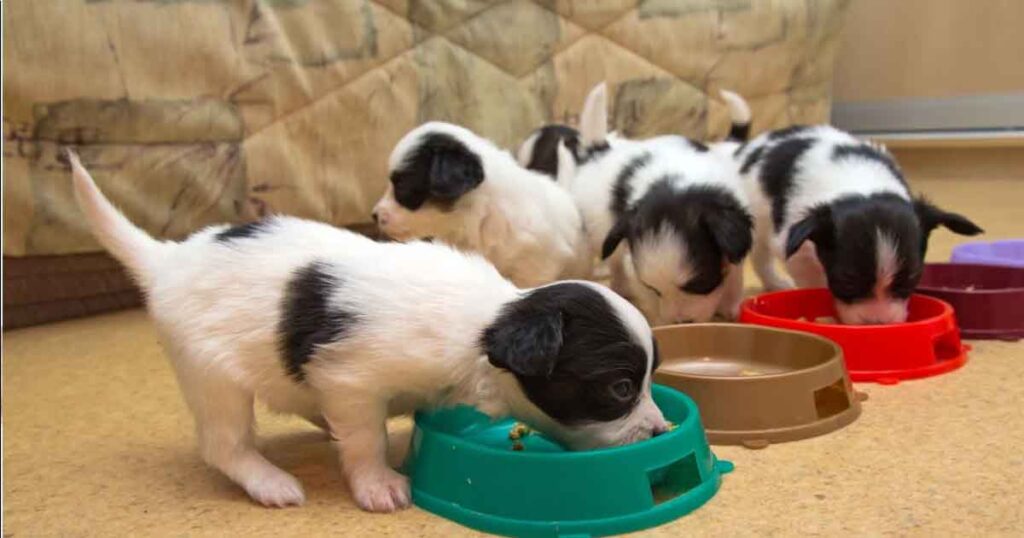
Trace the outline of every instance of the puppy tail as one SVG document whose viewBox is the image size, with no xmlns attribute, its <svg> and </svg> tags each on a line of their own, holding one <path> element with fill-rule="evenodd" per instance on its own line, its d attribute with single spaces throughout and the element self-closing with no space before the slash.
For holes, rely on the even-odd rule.
<svg viewBox="0 0 1024 538">
<path fill-rule="evenodd" d="M 106 199 L 91 176 L 81 163 L 76 153 L 69 149 L 65 152 L 72 169 L 74 194 L 79 207 L 85 216 L 96 239 L 117 259 L 124 264 L 144 288 L 148 289 L 151 272 L 150 267 L 163 245 L 133 224 Z"/>
<path fill-rule="evenodd" d="M 601 82 L 590 91 L 585 101 L 580 118 L 580 131 L 582 146 L 587 147 L 597 144 L 605 143 L 608 136 L 607 87 L 606 82 Z"/>
<path fill-rule="evenodd" d="M 750 124 L 752 116 L 751 110 L 746 100 L 736 93 L 722 89 L 720 94 L 728 109 L 731 121 L 731 125 L 727 140 L 738 142 L 745 142 L 749 139 L 750 129 Z"/>
<path fill-rule="evenodd" d="M 565 144 L 565 140 L 560 140 L 558 144 L 557 151 L 558 166 L 557 169 L 557 183 L 565 189 L 569 189 L 576 171 L 576 160 L 572 153 Z"/>
</svg>

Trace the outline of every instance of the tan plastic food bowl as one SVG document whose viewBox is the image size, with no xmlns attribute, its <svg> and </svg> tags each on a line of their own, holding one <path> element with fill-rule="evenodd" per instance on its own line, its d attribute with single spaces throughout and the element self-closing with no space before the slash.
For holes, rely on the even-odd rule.
<svg viewBox="0 0 1024 538">
<path fill-rule="evenodd" d="M 738 444 L 752 448 L 763 448 L 769 444 L 803 439 L 828 433 L 848 425 L 860 415 L 862 396 L 854 392 L 845 368 L 841 349 L 833 342 L 811 334 L 751 325 L 725 324 L 698 324 L 660 327 L 654 330 L 663 362 L 654 375 L 655 381 L 675 388 L 689 395 L 698 404 L 710 444 Z"/>
</svg>

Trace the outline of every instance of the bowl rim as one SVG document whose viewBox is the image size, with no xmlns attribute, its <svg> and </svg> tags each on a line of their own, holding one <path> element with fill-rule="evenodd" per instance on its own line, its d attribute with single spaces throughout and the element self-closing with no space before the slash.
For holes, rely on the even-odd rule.
<svg viewBox="0 0 1024 538">
<path fill-rule="evenodd" d="M 998 239 L 987 241 L 972 241 L 964 242 L 954 246 L 952 250 L 971 250 L 977 248 L 981 248 L 999 245 L 1017 245 L 1024 244 L 1024 238 L 1012 238 L 1008 239 Z"/>
<path fill-rule="evenodd" d="M 652 331 L 681 328 L 686 331 L 691 328 L 712 326 L 718 327 L 738 328 L 742 330 L 750 330 L 788 334 L 794 337 L 815 340 L 826 345 L 832 349 L 833 354 L 828 360 L 814 365 L 799 369 L 776 373 L 751 376 L 725 376 L 690 374 L 674 372 L 661 372 L 662 375 L 676 376 L 693 379 L 747 382 L 754 382 L 779 378 L 788 378 L 798 374 L 804 374 L 827 369 L 832 367 L 832 363 L 837 360 L 845 371 L 845 357 L 842 347 L 834 341 L 818 334 L 786 328 L 748 323 L 717 323 L 677 324 L 660 326 L 652 328 Z"/>
<path fill-rule="evenodd" d="M 741 305 L 741 311 L 757 317 L 781 321 L 791 325 L 783 328 L 807 327 L 820 330 L 852 333 L 870 331 L 915 328 L 922 328 L 935 323 L 953 315 L 953 307 L 947 302 L 932 296 L 913 292 L 911 299 L 917 298 L 926 302 L 936 303 L 942 308 L 942 312 L 934 316 L 911 322 L 906 322 L 894 324 L 864 325 L 824 324 L 771 315 L 757 311 L 754 307 L 757 301 L 767 297 L 789 295 L 800 293 L 826 293 L 832 296 L 827 288 L 800 288 L 762 293 L 745 299 Z"/>
<path fill-rule="evenodd" d="M 1024 292 L 1024 285 L 1001 288 L 990 288 L 978 290 L 970 290 L 953 288 L 930 286 L 923 286 L 919 285 L 916 290 L 938 293 L 964 295 L 995 295 L 1011 293 L 1020 293 Z M 925 267 L 931 266 L 940 267 L 959 267 L 982 268 L 992 270 L 1018 272 L 1024 273 L 1024 267 L 1008 265 L 994 265 L 979 263 L 938 262 L 934 263 L 927 263 Z"/>
<path fill-rule="evenodd" d="M 414 416 L 414 428 L 434 435 L 460 446 L 460 448 L 506 456 L 533 459 L 557 460 L 598 458 L 642 450 L 655 450 L 660 446 L 674 441 L 685 434 L 688 429 L 699 428 L 703 434 L 703 427 L 699 420 L 699 410 L 694 400 L 680 391 L 666 385 L 651 382 L 652 398 L 654 391 L 662 392 L 665 396 L 676 399 L 686 407 L 687 419 L 671 431 L 639 442 L 616 446 L 576 451 L 566 450 L 562 452 L 535 452 L 503 450 L 495 447 L 473 443 L 460 436 L 431 427 L 424 427 L 421 421 L 421 415 L 450 409 L 445 407 L 429 410 L 417 411 Z M 490 421 L 495 422 L 515 417 L 507 416 Z"/>
<path fill-rule="evenodd" d="M 1019 245 L 1024 244 L 1024 239 L 1018 238 L 997 240 L 964 242 L 954 246 L 950 255 L 950 261 L 955 263 L 957 258 L 961 258 L 966 262 L 984 265 L 992 265 L 1016 267 L 1024 267 L 1024 258 L 1015 257 L 996 254 L 991 250 L 1000 245 Z"/>
</svg>

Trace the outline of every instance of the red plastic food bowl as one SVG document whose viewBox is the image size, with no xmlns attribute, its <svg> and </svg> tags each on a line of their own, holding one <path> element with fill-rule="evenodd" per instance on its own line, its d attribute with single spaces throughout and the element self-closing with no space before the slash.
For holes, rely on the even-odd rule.
<svg viewBox="0 0 1024 538">
<path fill-rule="evenodd" d="M 900 380 L 928 377 L 955 370 L 967 361 L 967 349 L 961 342 L 952 307 L 941 300 L 916 294 L 910 298 L 908 322 L 900 324 L 859 326 L 819 323 L 808 321 L 824 317 L 836 317 L 833 299 L 827 289 L 797 289 L 763 294 L 746 300 L 741 308 L 740 322 L 770 326 L 813 333 L 833 340 L 842 347 L 851 380 L 894 384 Z"/>
<path fill-rule="evenodd" d="M 927 264 L 918 287 L 918 292 L 950 303 L 954 310 L 961 329 L 961 335 L 966 338 L 1016 340 L 1024 338 L 1024 267 L 950 263 L 946 264 Z"/>
</svg>

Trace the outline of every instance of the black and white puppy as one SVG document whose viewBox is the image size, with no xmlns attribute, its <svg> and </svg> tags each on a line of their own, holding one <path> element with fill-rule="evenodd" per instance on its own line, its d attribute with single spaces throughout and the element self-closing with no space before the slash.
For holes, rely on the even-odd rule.
<svg viewBox="0 0 1024 538">
<path fill-rule="evenodd" d="M 666 422 L 651 398 L 651 372 L 659 364 L 653 334 L 639 310 L 603 286 L 570 280 L 528 290 L 517 289 L 480 256 L 433 243 L 382 243 L 320 223 L 282 216 L 236 227 L 212 226 L 179 243 L 156 241 L 127 220 L 104 197 L 74 154 L 70 157 L 77 201 L 97 239 L 137 277 L 195 420 L 202 457 L 266 506 L 298 505 L 305 499 L 298 480 L 266 459 L 254 446 L 253 401 L 260 398 L 274 411 L 297 414 L 328 428 L 338 443 L 341 464 L 356 503 L 365 510 L 387 512 L 409 505 L 408 479 L 386 465 L 387 417 L 425 407 L 468 404 L 493 417 L 512 415 L 577 450 L 636 442 L 666 431 Z"/>
<path fill-rule="evenodd" d="M 591 244 L 610 264 L 613 289 L 634 299 L 653 324 L 703 322 L 718 314 L 730 319 L 736 317 L 742 296 L 742 263 L 751 246 L 753 220 L 747 209 L 746 195 L 731 158 L 698 142 L 679 136 L 664 136 L 640 141 L 623 139 L 607 144 L 607 89 L 602 83 L 589 93 L 581 118 L 581 142 L 588 159 L 580 160 L 563 145 L 559 148 L 558 181 L 571 192 L 583 216 Z"/>
<path fill-rule="evenodd" d="M 736 162 L 745 178 L 756 217 L 756 237 L 752 255 L 753 265 L 767 289 L 783 289 L 792 285 L 774 271 L 774 257 L 784 261 L 789 274 L 799 287 L 828 287 L 835 298 L 839 320 L 847 324 L 880 324 L 906 321 L 908 300 L 920 279 L 929 234 L 941 225 L 960 235 L 977 235 L 983 230 L 962 215 L 943 211 L 921 198 L 914 199 L 897 163 L 885 149 L 828 126 L 796 126 L 763 134 L 735 150 Z"/>
<path fill-rule="evenodd" d="M 535 286 L 566 278 L 590 278 L 592 262 L 580 215 L 570 196 L 546 176 L 520 167 L 511 154 L 463 127 L 432 121 L 413 130 L 397 144 L 390 157 L 390 187 L 373 209 L 373 217 L 382 232 L 395 239 L 404 240 L 432 237 L 466 251 L 478 252 L 495 265 L 501 273 L 518 285 Z"/>
</svg>

